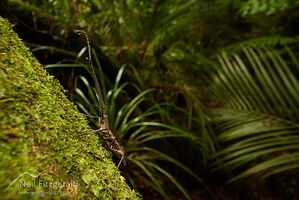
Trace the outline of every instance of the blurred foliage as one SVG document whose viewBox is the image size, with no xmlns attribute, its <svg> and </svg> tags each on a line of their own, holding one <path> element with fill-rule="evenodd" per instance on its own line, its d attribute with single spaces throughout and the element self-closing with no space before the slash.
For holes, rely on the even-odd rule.
<svg viewBox="0 0 299 200">
<path fill-rule="evenodd" d="M 211 85 L 211 94 L 216 95 L 212 98 L 219 100 L 217 108 L 212 109 L 213 116 L 212 121 L 217 124 L 216 130 L 220 133 L 217 137 L 219 142 L 226 143 L 225 148 L 221 149 L 218 153 L 223 163 L 216 167 L 224 167 L 230 165 L 233 169 L 254 161 L 254 165 L 230 181 L 234 180 L 258 173 L 264 178 L 273 174 L 298 167 L 299 162 L 296 150 L 299 146 L 298 142 L 299 112 L 298 108 L 299 104 L 298 98 L 299 94 L 299 82 L 295 75 L 299 73 L 298 61 L 294 56 L 293 52 L 287 47 L 281 50 L 285 53 L 280 55 L 277 50 L 263 47 L 258 49 L 248 48 L 242 49 L 246 57 L 235 55 L 229 56 L 225 53 L 218 56 L 221 67 Z M 284 60 L 288 56 L 294 59 L 292 63 L 287 64 Z M 292 70 L 288 67 L 293 65 Z"/>
<path fill-rule="evenodd" d="M 298 90 L 298 55 L 299 15 L 298 9 L 299 1 L 283 0 L 171 0 L 136 1 L 132 0 L 111 1 L 103 0 L 52 0 L 46 1 L 26 0 L 6 0 L 1 2 L 1 12 L 18 24 L 19 32 L 35 54 L 48 68 L 51 73 L 55 74 L 70 92 L 70 97 L 86 115 L 99 115 L 98 103 L 86 65 L 86 50 L 84 40 L 73 33 L 77 29 L 82 29 L 88 32 L 92 38 L 93 56 L 97 75 L 106 94 L 105 100 L 109 108 L 109 119 L 111 127 L 124 146 L 129 164 L 124 173 L 131 184 L 145 194 L 153 192 L 148 187 L 153 188 L 165 198 L 175 198 L 171 193 L 176 190 L 165 183 L 171 183 L 187 198 L 196 198 L 192 191 L 202 191 L 202 196 L 209 198 L 233 199 L 240 198 L 246 194 L 250 200 L 262 196 L 270 198 L 275 186 L 267 187 L 267 180 L 274 180 L 288 198 L 296 197 L 296 181 L 285 185 L 278 177 L 283 173 L 294 174 L 294 180 L 298 166 Z M 258 180 L 265 184 L 262 189 L 252 193 Z M 97 127 L 97 120 L 91 118 L 90 121 Z M 237 180 L 243 184 L 232 184 Z"/>
<path fill-rule="evenodd" d="M 275 13 L 284 11 L 286 9 L 295 7 L 299 5 L 299 3 L 298 1 L 288 0 L 280 1 L 282 0 L 249 0 L 245 2 L 244 2 L 240 10 L 243 16 L 246 15 L 253 15 L 260 12 L 264 13 L 267 15 L 275 14 Z"/>
</svg>

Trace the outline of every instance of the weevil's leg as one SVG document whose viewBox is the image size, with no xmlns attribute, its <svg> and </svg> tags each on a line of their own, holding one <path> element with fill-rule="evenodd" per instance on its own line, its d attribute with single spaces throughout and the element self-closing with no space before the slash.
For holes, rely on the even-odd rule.
<svg viewBox="0 0 299 200">
<path fill-rule="evenodd" d="M 77 138 L 85 135 L 92 134 L 93 134 L 100 131 L 100 129 L 98 129 L 96 130 L 90 131 L 79 135 L 74 137 L 75 138 Z"/>
<path fill-rule="evenodd" d="M 99 116 L 88 115 L 83 113 L 82 112 L 83 115 L 88 117 L 95 118 L 99 118 Z"/>
<path fill-rule="evenodd" d="M 124 159 L 124 154 L 123 154 L 117 166 L 117 170 L 118 170 L 121 164 Z"/>
<path fill-rule="evenodd" d="M 118 185 L 117 172 L 121 164 L 124 160 L 124 154 L 122 154 L 121 158 L 117 166 L 117 170 L 115 171 L 116 185 L 117 187 Z"/>
</svg>

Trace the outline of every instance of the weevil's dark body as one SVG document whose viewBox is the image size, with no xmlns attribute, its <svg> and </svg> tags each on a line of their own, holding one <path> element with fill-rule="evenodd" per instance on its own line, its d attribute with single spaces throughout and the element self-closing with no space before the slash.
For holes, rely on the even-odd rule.
<svg viewBox="0 0 299 200">
<path fill-rule="evenodd" d="M 99 118 L 99 123 L 101 128 L 100 131 L 101 131 L 103 135 L 103 139 L 105 140 L 105 144 L 104 146 L 110 150 L 113 154 L 121 159 L 120 163 L 122 160 L 123 162 L 123 164 L 126 165 L 126 163 L 124 159 L 124 154 L 123 150 L 119 144 L 116 138 L 112 132 L 107 125 L 107 119 L 103 118 Z M 119 162 L 119 164 L 118 167 L 120 164 Z"/>
</svg>

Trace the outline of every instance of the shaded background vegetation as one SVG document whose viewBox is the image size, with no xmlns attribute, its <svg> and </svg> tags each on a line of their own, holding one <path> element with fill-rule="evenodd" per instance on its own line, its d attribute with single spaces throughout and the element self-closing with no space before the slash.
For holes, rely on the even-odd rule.
<svg viewBox="0 0 299 200">
<path fill-rule="evenodd" d="M 35 55 L 47 68 L 50 73 L 56 76 L 69 92 L 69 96 L 84 114 L 99 116 L 99 107 L 92 81 L 88 71 L 86 56 L 87 56 L 85 38 L 74 33 L 76 29 L 86 30 L 92 39 L 93 57 L 97 74 L 103 88 L 111 128 L 124 148 L 128 165 L 121 169 L 128 182 L 143 195 L 145 199 L 299 199 L 298 169 L 299 165 L 299 85 L 298 81 L 299 71 L 298 50 L 299 18 L 298 9 L 299 1 L 285 0 L 215 0 L 211 1 L 197 0 L 164 0 L 142 1 L 126 0 L 116 1 L 94 0 L 5 0 L 0 3 L 1 16 L 6 17 L 16 24 L 15 30 L 31 48 Z M 90 123 L 97 128 L 97 119 L 90 118 Z"/>
</svg>

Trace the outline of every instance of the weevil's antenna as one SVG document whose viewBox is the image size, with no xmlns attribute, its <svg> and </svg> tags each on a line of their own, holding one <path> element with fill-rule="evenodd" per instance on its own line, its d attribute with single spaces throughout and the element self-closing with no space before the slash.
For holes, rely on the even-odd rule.
<svg viewBox="0 0 299 200">
<path fill-rule="evenodd" d="M 88 35 L 85 31 L 80 30 L 76 30 L 73 32 L 80 34 L 84 34 L 86 38 L 88 50 L 88 57 L 89 67 L 91 71 L 92 77 L 94 81 L 95 85 L 97 91 L 100 104 L 101 114 L 101 119 L 105 124 L 105 128 L 109 129 L 109 126 L 107 116 L 106 108 L 105 103 L 104 103 L 102 94 L 101 89 L 99 85 L 99 83 L 95 72 L 92 61 L 92 58 L 91 53 L 92 55 L 90 41 Z"/>
</svg>

